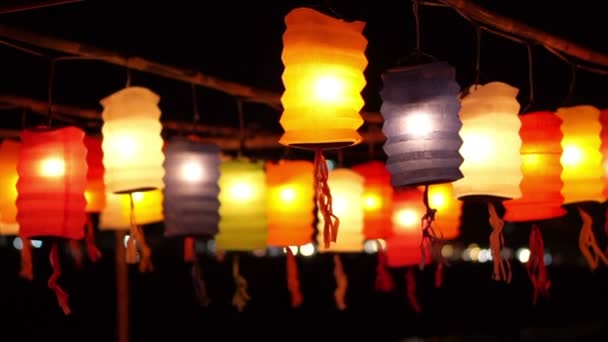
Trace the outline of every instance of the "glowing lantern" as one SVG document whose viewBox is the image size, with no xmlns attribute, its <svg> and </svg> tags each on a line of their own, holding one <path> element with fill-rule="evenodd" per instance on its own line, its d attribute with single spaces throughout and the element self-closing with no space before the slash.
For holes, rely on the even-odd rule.
<svg viewBox="0 0 608 342">
<path fill-rule="evenodd" d="M 87 171 L 86 148 L 83 142 L 85 133 L 77 127 L 67 127 L 58 129 L 48 129 L 24 130 L 21 135 L 22 144 L 20 150 L 17 170 L 19 177 L 17 184 L 17 221 L 20 227 L 20 234 L 24 239 L 47 237 L 74 239 L 82 239 L 84 235 L 84 226 L 87 219 L 85 210 L 86 206 L 85 192 Z M 47 285 L 55 292 L 59 303 L 65 314 L 70 314 L 67 294 L 57 285 L 56 281 L 60 273 L 57 243 L 53 243 L 50 254 L 51 263 L 54 271 Z"/>
<path fill-rule="evenodd" d="M 0 235 L 17 235 L 19 227 L 16 220 L 17 210 L 15 202 L 17 198 L 17 191 L 16 186 L 18 179 L 17 168 L 17 164 L 19 156 L 20 142 L 6 139 L 0 143 Z"/>
<path fill-rule="evenodd" d="M 421 218 L 424 214 L 426 210 L 423 203 L 423 194 L 418 188 L 407 188 L 406 189 L 396 190 L 393 197 L 392 234 L 386 241 L 387 264 L 391 267 L 406 267 L 420 264 L 422 257 L 421 245 L 422 241 Z"/>
<path fill-rule="evenodd" d="M 175 138 L 167 142 L 165 153 L 164 198 L 163 202 L 165 222 L 165 236 L 201 236 L 209 238 L 217 234 L 219 221 L 219 202 L 218 198 L 219 190 L 218 182 L 219 178 L 220 150 L 218 146 L 196 142 L 183 138 Z"/>
<path fill-rule="evenodd" d="M 460 115 L 463 125 L 460 132 L 463 142 L 460 152 L 464 159 L 460 169 L 465 177 L 454 182 L 454 193 L 457 198 L 479 195 L 506 198 L 517 198 L 521 197 L 520 183 L 522 178 L 520 149 L 521 145 L 521 138 L 519 134 L 521 122 L 518 116 L 520 106 L 516 98 L 518 89 L 501 82 L 492 82 L 485 85 L 474 85 L 469 88 L 469 92 L 461 101 L 462 106 Z"/>
<path fill-rule="evenodd" d="M 318 216 L 318 232 L 317 237 L 320 252 L 347 252 L 358 253 L 363 251 L 364 239 L 363 231 L 364 217 L 363 201 L 362 199 L 364 191 L 364 180 L 362 176 L 351 170 L 343 168 L 331 170 L 330 175 L 329 184 L 332 189 L 333 203 L 333 210 L 340 219 L 340 235 L 336 242 L 328 247 L 322 245 L 323 238 L 322 229 L 325 219 L 320 212 Z"/>
<path fill-rule="evenodd" d="M 118 194 L 106 193 L 106 208 L 100 213 L 99 226 L 100 230 L 129 230 L 131 226 L 131 215 L 133 215 L 134 225 L 143 225 L 161 222 L 164 218 L 163 213 L 163 191 L 158 189 L 153 191 L 137 192 L 130 194 Z M 133 212 L 131 206 L 130 196 L 132 196 L 133 202 Z"/>
<path fill-rule="evenodd" d="M 87 163 L 88 167 L 87 180 L 87 184 L 85 192 L 85 197 L 87 201 L 86 212 L 101 212 L 105 206 L 105 197 L 104 172 L 102 142 L 103 139 L 89 136 L 85 136 L 84 143 L 87 149 Z"/>
<path fill-rule="evenodd" d="M 363 205 L 364 213 L 364 227 L 363 231 L 365 239 L 383 239 L 389 236 L 391 231 L 392 202 L 393 188 L 391 184 L 391 176 L 384 163 L 379 161 L 372 161 L 355 166 L 351 169 L 363 177 L 364 181 Z"/>
<path fill-rule="evenodd" d="M 593 201 L 604 201 L 602 175 L 602 159 L 600 134 L 601 130 L 600 117 L 600 112 L 597 108 L 590 106 L 576 106 L 565 108 L 559 108 L 556 113 L 562 120 L 562 126 L 563 138 L 561 143 L 563 150 L 561 161 L 563 168 L 562 172 L 564 204 Z"/>
<path fill-rule="evenodd" d="M 430 185 L 428 194 L 430 207 L 437 210 L 434 221 L 435 230 L 437 230 L 440 237 L 446 240 L 456 239 L 460 234 L 459 228 L 460 228 L 462 208 L 462 202 L 454 197 L 453 192 L 453 187 L 451 183 L 445 183 L 443 184 L 438 184 Z"/>
<path fill-rule="evenodd" d="M 268 222 L 266 212 L 267 199 L 266 178 L 264 171 L 264 164 L 260 162 L 252 162 L 236 159 L 238 160 L 223 161 L 220 165 L 219 191 L 220 213 L 219 231 L 215 239 L 217 249 L 225 251 L 252 251 L 266 248 L 268 229 Z"/>
<path fill-rule="evenodd" d="M 603 109 L 600 114 L 601 129 L 600 134 L 601 141 L 602 163 L 603 174 L 604 184 L 604 190 L 603 194 L 605 198 L 608 198 L 608 109 Z"/>
<path fill-rule="evenodd" d="M 361 92 L 365 86 L 366 80 L 363 72 L 368 63 L 364 52 L 368 42 L 363 34 L 364 22 L 346 22 L 326 15 L 309 8 L 295 8 L 285 18 L 286 29 L 283 35 L 283 44 L 282 59 L 285 68 L 282 77 L 285 89 L 281 99 L 284 110 L 281 117 L 280 122 L 285 132 L 280 140 L 281 144 L 293 147 L 315 150 L 314 171 L 314 188 L 318 209 L 327 219 L 323 228 L 325 247 L 336 240 L 339 221 L 332 211 L 332 196 L 327 181 L 328 170 L 321 150 L 329 148 L 340 148 L 360 143 L 361 137 L 357 131 L 364 122 L 359 113 L 364 104 Z"/>
<path fill-rule="evenodd" d="M 503 202 L 506 210 L 504 220 L 514 222 L 534 221 L 555 218 L 565 215 L 566 211 L 562 208 L 563 198 L 561 191 L 563 184 L 561 179 L 562 167 L 560 160 L 562 153 L 562 132 L 560 126 L 563 121 L 552 112 L 536 112 L 520 116 L 521 124 L 520 135 L 522 139 L 521 153 L 523 178 L 520 185 L 522 197 L 518 199 L 507 200 Z"/>
<path fill-rule="evenodd" d="M 455 70 L 445 62 L 436 62 L 430 64 L 392 69 L 381 75 L 384 85 L 381 93 L 383 101 L 381 112 L 384 118 L 383 132 L 387 139 L 383 147 L 388 157 L 386 164 L 392 175 L 392 184 L 396 187 L 411 185 L 449 182 L 462 178 L 462 174 L 459 168 L 463 161 L 459 152 L 462 142 L 459 132 L 462 125 L 459 116 L 460 105 L 458 95 L 460 87 L 455 81 Z"/>
<path fill-rule="evenodd" d="M 162 128 L 160 121 L 159 96 L 146 88 L 140 87 L 128 87 L 117 92 L 102 100 L 101 103 L 104 108 L 102 115 L 104 123 L 102 128 L 103 140 L 102 146 L 104 155 L 103 161 L 105 168 L 105 183 L 107 191 L 115 193 L 123 193 L 150 190 L 163 187 L 163 167 L 164 155 L 162 150 L 163 141 L 160 135 Z"/>
</svg>

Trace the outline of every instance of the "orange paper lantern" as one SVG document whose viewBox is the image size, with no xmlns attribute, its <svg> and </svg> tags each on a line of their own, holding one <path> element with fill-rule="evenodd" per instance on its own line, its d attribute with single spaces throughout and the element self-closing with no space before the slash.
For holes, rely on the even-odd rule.
<svg viewBox="0 0 608 342">
<path fill-rule="evenodd" d="M 418 188 L 407 188 L 400 190 L 396 190 L 393 197 L 392 234 L 386 241 L 386 246 L 387 264 L 391 267 L 404 267 L 418 265 L 422 258 L 421 244 L 422 240 L 421 219 L 426 211 L 423 202 L 423 194 Z M 430 258 L 426 261 L 430 262 Z"/>
<path fill-rule="evenodd" d="M 604 186 L 603 194 L 605 198 L 608 198 L 608 109 L 603 109 L 600 113 L 600 120 L 601 126 L 600 137 L 601 141 L 602 163 Z"/>
<path fill-rule="evenodd" d="M 560 160 L 562 153 L 561 143 L 563 135 L 561 129 L 562 120 L 551 112 L 536 112 L 520 116 L 521 122 L 520 135 L 522 139 L 521 153 L 523 178 L 520 185 L 522 197 L 518 199 L 508 200 L 503 203 L 506 209 L 504 220 L 514 222 L 534 221 L 554 218 L 566 215 L 566 210 L 562 208 L 563 198 L 561 191 L 563 184 L 561 179 L 562 167 Z"/>
<path fill-rule="evenodd" d="M 104 172 L 102 144 L 102 139 L 97 137 L 85 136 L 84 143 L 87 149 L 87 164 L 88 168 L 87 177 L 87 184 L 85 192 L 87 203 L 86 211 L 100 213 L 105 207 L 106 201 L 104 179 Z"/>
<path fill-rule="evenodd" d="M 364 210 L 364 233 L 365 239 L 386 239 L 391 233 L 393 194 L 393 188 L 391 184 L 391 175 L 383 162 L 377 161 L 373 161 L 354 166 L 352 170 L 356 172 L 364 178 L 363 208 Z"/>
<path fill-rule="evenodd" d="M 19 226 L 16 219 L 17 209 L 15 202 L 17 198 L 17 191 L 16 186 L 18 179 L 17 168 L 17 164 L 19 156 L 20 142 L 12 140 L 6 139 L 0 143 L 0 235 L 17 235 Z"/>
</svg>

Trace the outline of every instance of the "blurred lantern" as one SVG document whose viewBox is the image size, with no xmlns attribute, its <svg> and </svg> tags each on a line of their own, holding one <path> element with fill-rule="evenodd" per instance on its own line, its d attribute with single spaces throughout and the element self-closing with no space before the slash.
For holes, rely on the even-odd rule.
<svg viewBox="0 0 608 342">
<path fill-rule="evenodd" d="M 268 233 L 266 176 L 264 172 L 264 162 L 252 162 L 242 159 L 222 161 L 220 165 L 219 192 L 220 212 L 219 232 L 216 237 L 216 248 L 221 254 L 225 251 L 254 251 L 266 248 Z M 236 254 L 233 259 L 233 276 L 236 285 L 236 289 L 233 299 L 233 303 L 239 311 L 243 310 L 250 298 L 247 292 L 247 282 L 239 273 L 238 257 Z"/>
<path fill-rule="evenodd" d="M 17 164 L 19 156 L 20 142 L 12 140 L 6 139 L 0 143 L 0 235 L 18 235 L 19 226 L 16 219 L 17 209 L 15 202 L 17 198 L 17 191 L 16 186 L 18 179 L 17 168 Z"/>
<path fill-rule="evenodd" d="M 603 181 L 602 154 L 600 149 L 602 143 L 600 137 L 601 131 L 600 112 L 597 108 L 587 105 L 580 105 L 571 107 L 562 107 L 557 110 L 557 114 L 562 120 L 562 126 L 563 138 L 561 144 L 563 151 L 561 162 L 563 169 L 561 177 L 563 182 L 562 194 L 564 198 L 564 204 L 573 204 L 578 206 L 578 211 L 582 218 L 583 224 L 579 238 L 579 247 L 589 266 L 593 270 L 597 268 L 600 260 L 608 265 L 608 259 L 598 245 L 592 227 L 592 217 L 579 205 L 585 202 L 604 202 L 603 192 L 604 186 Z"/>
<path fill-rule="evenodd" d="M 353 166 L 352 170 L 358 173 L 364 180 L 363 206 L 364 212 L 364 229 L 363 227 L 364 238 L 370 240 L 387 238 L 391 232 L 392 198 L 393 192 L 393 188 L 391 184 L 391 176 L 384 163 L 379 161 L 373 161 Z"/>
<path fill-rule="evenodd" d="M 460 152 L 464 159 L 461 169 L 465 177 L 453 183 L 454 195 L 460 199 L 471 196 L 484 196 L 514 199 L 521 197 L 520 183 L 523 176 L 521 168 L 522 161 L 520 151 L 522 142 L 519 133 L 521 122 L 518 116 L 520 106 L 516 98 L 518 89 L 502 82 L 492 82 L 485 85 L 473 85 L 468 89 L 468 93 L 461 100 L 461 107 L 460 115 L 463 125 L 460 132 L 463 142 Z M 502 232 L 504 223 L 497 214 L 493 204 L 488 202 L 489 221 L 493 231 L 490 236 L 490 248 L 492 253 L 493 269 L 493 276 L 495 280 L 510 282 L 511 276 L 509 260 L 502 260 L 503 237 Z"/>
<path fill-rule="evenodd" d="M 163 146 L 163 141 L 160 135 L 162 128 L 160 121 L 161 112 L 158 106 L 160 97 L 148 89 L 141 87 L 127 87 L 101 100 L 103 108 L 102 118 L 104 122 L 102 128 L 103 140 L 102 147 L 104 155 L 103 161 L 105 168 L 104 180 L 107 192 L 116 193 L 129 193 L 140 192 L 163 188 L 163 167 L 164 155 L 162 150 Z M 129 255 L 133 257 L 136 253 L 136 246 L 149 251 L 142 231 L 134 224 L 130 230 L 129 240 L 127 246 Z M 140 264 L 140 270 L 152 270 L 151 259 L 142 257 Z M 134 262 L 133 258 L 128 258 L 130 262 Z"/>
<path fill-rule="evenodd" d="M 364 191 L 364 180 L 362 176 L 351 170 L 344 168 L 338 168 L 331 171 L 330 175 L 329 184 L 333 191 L 333 207 L 334 211 L 340 218 L 340 237 L 330 246 L 324 246 L 322 242 L 324 241 L 323 232 L 321 228 L 324 224 L 325 217 L 320 212 L 318 215 L 318 232 L 317 237 L 320 252 L 340 252 L 359 253 L 363 251 L 364 239 L 363 231 L 364 217 L 363 202 L 362 198 Z M 334 254 L 334 274 L 336 278 L 337 287 L 335 291 L 335 298 L 337 306 L 341 310 L 346 309 L 345 297 L 348 284 L 347 278 L 338 254 Z"/>
<path fill-rule="evenodd" d="M 604 183 L 603 194 L 604 198 L 608 198 L 608 109 L 603 109 L 600 113 L 600 118 L 601 128 L 600 135 L 601 143 L 602 163 L 603 177 Z M 608 220 L 606 220 L 606 232 L 608 235 Z"/>
<path fill-rule="evenodd" d="M 459 86 L 455 81 L 455 70 L 445 62 L 436 62 L 429 64 L 387 70 L 382 76 L 384 86 L 381 92 L 382 100 L 381 114 L 384 118 L 383 132 L 387 139 L 383 146 L 388 158 L 386 164 L 392 176 L 392 184 L 396 187 L 449 182 L 462 178 L 462 174 L 459 168 L 463 161 L 459 152 L 462 142 L 459 132 L 462 125 L 459 116 L 460 105 L 458 97 Z"/>
<path fill-rule="evenodd" d="M 415 279 L 413 266 L 429 263 L 431 260 L 431 255 L 424 255 L 421 246 L 423 242 L 423 233 L 420 229 L 420 219 L 424 214 L 426 209 L 422 202 L 423 194 L 418 188 L 405 188 L 394 191 L 393 199 L 392 234 L 386 241 L 386 245 L 387 263 L 389 267 L 409 267 L 406 276 L 408 298 L 411 306 L 417 312 L 421 311 L 415 292 Z"/>
<path fill-rule="evenodd" d="M 295 8 L 285 18 L 286 30 L 283 35 L 282 60 L 284 64 L 283 80 L 285 91 L 281 99 L 284 110 L 280 122 L 285 132 L 280 140 L 281 144 L 293 147 L 315 150 L 314 177 L 314 187 L 319 209 L 325 217 L 324 236 L 323 244 L 328 247 L 331 242 L 335 242 L 339 221 L 332 211 L 332 197 L 327 182 L 328 170 L 321 150 L 331 148 L 341 148 L 359 143 L 362 139 L 356 130 L 364 123 L 359 113 L 364 103 L 361 93 L 366 83 L 363 72 L 368 63 L 364 52 L 368 42 L 363 34 L 364 22 L 346 22 L 326 15 L 309 8 Z"/>
<path fill-rule="evenodd" d="M 451 183 L 446 183 L 442 184 L 438 184 L 430 185 L 428 189 L 429 205 L 437 211 L 434 221 L 435 228 L 442 239 L 451 240 L 458 238 L 460 234 L 459 228 L 460 228 L 462 208 L 462 202 L 454 197 L 453 191 L 453 187 Z"/>
<path fill-rule="evenodd" d="M 86 211 L 89 212 L 100 213 L 105 208 L 105 194 L 106 194 L 104 182 L 104 169 L 103 160 L 102 139 L 97 137 L 85 136 L 84 143 L 87 149 L 87 164 L 88 168 L 87 177 L 87 184 L 85 192 L 85 197 L 87 201 Z"/>
<path fill-rule="evenodd" d="M 267 214 L 268 218 L 268 245 L 286 247 L 287 257 L 287 283 L 291 296 L 291 303 L 293 307 L 301 306 L 302 298 L 299 282 L 296 260 L 289 246 L 301 246 L 312 242 L 314 231 L 313 225 L 314 219 L 313 163 L 306 161 L 281 161 L 277 163 L 266 163 L 266 181 L 268 188 Z"/>
<path fill-rule="evenodd" d="M 82 239 L 84 235 L 84 227 L 86 220 L 86 200 L 84 195 L 86 184 L 87 167 L 86 160 L 86 148 L 83 142 L 84 132 L 76 127 L 67 127 L 59 129 L 42 128 L 34 130 L 24 130 L 21 135 L 22 142 L 17 167 L 19 178 L 17 184 L 17 221 L 20 227 L 20 235 L 27 239 L 47 237 L 75 239 Z M 68 296 L 56 283 L 60 273 L 59 257 L 57 243 L 53 243 L 50 254 L 50 261 L 54 271 L 49 280 L 49 286 L 55 293 L 59 303 L 65 314 L 69 314 Z"/>
</svg>

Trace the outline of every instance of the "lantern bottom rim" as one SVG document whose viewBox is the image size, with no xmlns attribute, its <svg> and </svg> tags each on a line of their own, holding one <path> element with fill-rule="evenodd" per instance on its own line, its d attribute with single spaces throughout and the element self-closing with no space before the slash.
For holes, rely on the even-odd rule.
<svg viewBox="0 0 608 342">
<path fill-rule="evenodd" d="M 325 150 L 337 149 L 352 146 L 359 143 L 356 141 L 346 141 L 344 142 L 338 142 L 316 143 L 288 143 L 280 142 L 284 145 L 294 148 L 306 150 L 316 150 L 320 149 Z"/>
<path fill-rule="evenodd" d="M 144 192 L 153 191 L 159 189 L 156 187 L 142 187 L 138 188 L 124 190 L 116 191 L 111 192 L 114 194 L 129 194 L 137 192 Z"/>
</svg>

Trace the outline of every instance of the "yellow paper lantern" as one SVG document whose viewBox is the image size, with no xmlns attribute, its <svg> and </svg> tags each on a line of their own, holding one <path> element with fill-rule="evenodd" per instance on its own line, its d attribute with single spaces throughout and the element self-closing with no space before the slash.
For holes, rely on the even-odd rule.
<svg viewBox="0 0 608 342">
<path fill-rule="evenodd" d="M 310 161 L 281 161 L 277 163 L 266 163 L 266 178 L 268 189 L 267 213 L 268 217 L 268 246 L 299 246 L 312 242 L 314 231 L 313 223 L 314 219 L 313 165 Z"/>
<path fill-rule="evenodd" d="M 309 8 L 295 8 L 285 18 L 286 30 L 283 35 L 283 43 L 282 60 L 284 64 L 283 80 L 285 91 L 281 99 L 284 110 L 280 122 L 285 132 L 279 142 L 285 145 L 308 148 L 348 146 L 360 142 L 361 138 L 356 130 L 364 123 L 359 113 L 364 104 L 361 94 L 366 82 L 363 72 L 368 63 L 364 52 L 368 42 L 362 33 L 365 22 L 347 22 L 331 17 Z"/>
<path fill-rule="evenodd" d="M 448 240 L 456 239 L 460 234 L 460 228 L 462 209 L 462 202 L 454 197 L 452 183 L 446 183 L 442 184 L 438 184 L 430 185 L 428 189 L 428 197 L 430 207 L 437 210 L 435 215 L 434 226 L 438 237 Z"/>
<path fill-rule="evenodd" d="M 17 210 L 15 202 L 17 198 L 17 192 L 16 185 L 18 180 L 17 167 L 16 169 L 19 156 L 19 149 L 21 144 L 17 141 L 6 139 L 0 144 L 0 235 L 17 235 L 19 227 L 16 220 Z"/>
<path fill-rule="evenodd" d="M 129 230 L 131 226 L 131 208 L 129 194 L 118 194 L 106 193 L 106 205 L 100 216 L 99 226 L 100 230 Z M 136 225 L 142 225 L 156 223 L 163 221 L 163 193 L 161 189 L 150 191 L 132 193 L 133 203 L 133 213 Z"/>
<path fill-rule="evenodd" d="M 337 241 L 327 248 L 323 246 L 323 239 L 322 228 L 324 224 L 324 217 L 319 214 L 318 231 L 317 237 L 320 252 L 350 252 L 357 253 L 362 252 L 365 238 L 363 230 L 364 224 L 364 202 L 363 198 L 364 190 L 364 181 L 363 177 L 354 171 L 344 168 L 339 168 L 331 171 L 329 177 L 328 185 L 332 188 L 333 206 L 334 213 L 340 218 L 339 233 Z"/>
<path fill-rule="evenodd" d="M 160 135 L 162 126 L 159 120 L 161 112 L 158 106 L 160 97 L 145 87 L 127 87 L 100 101 L 104 109 L 102 115 L 104 123 L 102 128 L 103 140 L 102 146 L 104 155 L 103 160 L 105 168 L 104 180 L 107 192 L 120 193 L 146 191 L 163 187 L 162 179 L 164 174 L 163 162 L 164 158 L 163 149 L 163 141 Z"/>
<path fill-rule="evenodd" d="M 460 131 L 463 142 L 460 152 L 464 159 L 463 163 L 460 168 L 465 177 L 453 183 L 454 195 L 458 198 L 469 196 L 492 196 L 504 198 L 518 198 L 522 196 L 519 186 L 522 178 L 520 149 L 522 142 L 519 133 L 521 122 L 518 116 L 520 106 L 516 98 L 518 89 L 502 82 L 492 82 L 485 85 L 474 85 L 470 87 L 469 92 L 461 101 L 461 108 L 460 115 L 463 125 Z"/>
<path fill-rule="evenodd" d="M 578 106 L 559 108 L 556 113 L 562 120 L 561 128 L 563 133 L 562 144 L 563 151 L 561 161 L 563 168 L 561 175 L 563 183 L 562 194 L 564 198 L 564 204 L 570 204 L 580 202 L 595 201 L 600 202 L 604 201 L 603 190 L 603 181 L 602 154 L 600 150 L 601 143 L 600 134 L 601 130 L 600 117 L 600 110 L 592 106 L 582 105 Z"/>
<path fill-rule="evenodd" d="M 251 251 L 265 248 L 268 234 L 268 221 L 266 213 L 267 197 L 266 179 L 263 162 L 250 162 L 246 160 L 237 159 L 233 160 L 223 161 L 220 165 L 219 193 L 220 207 L 219 211 L 220 215 L 219 231 L 215 239 L 217 249 L 225 251 Z"/>
</svg>

